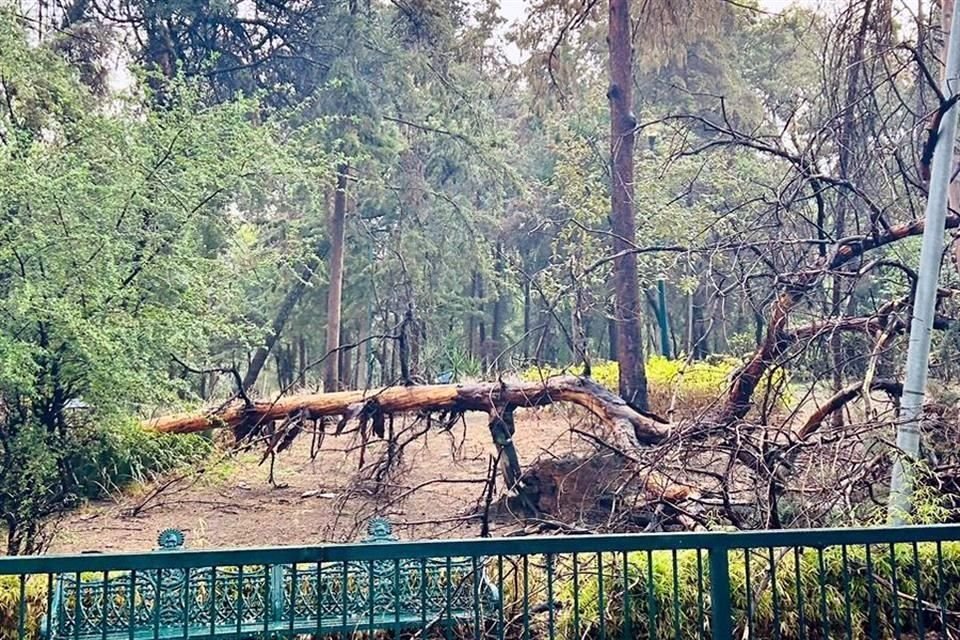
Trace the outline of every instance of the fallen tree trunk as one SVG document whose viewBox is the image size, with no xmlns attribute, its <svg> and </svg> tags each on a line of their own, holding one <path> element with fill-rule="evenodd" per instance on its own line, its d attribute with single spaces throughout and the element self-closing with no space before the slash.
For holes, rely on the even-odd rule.
<svg viewBox="0 0 960 640">
<path fill-rule="evenodd" d="M 341 424 L 351 419 L 372 420 L 375 427 L 383 415 L 404 413 L 481 411 L 493 415 L 500 415 L 505 408 L 539 407 L 559 402 L 568 402 L 587 409 L 607 425 L 626 429 L 638 445 L 660 444 L 669 434 L 672 426 L 635 411 L 622 399 L 590 379 L 572 376 L 562 376 L 538 382 L 486 383 L 388 387 L 376 390 L 292 395 L 270 401 L 243 403 L 239 401 L 212 412 L 179 414 L 150 420 L 143 424 L 147 430 L 163 433 L 193 433 L 215 428 L 240 429 L 301 414 L 306 419 L 315 419 L 325 416 L 341 416 Z"/>
</svg>

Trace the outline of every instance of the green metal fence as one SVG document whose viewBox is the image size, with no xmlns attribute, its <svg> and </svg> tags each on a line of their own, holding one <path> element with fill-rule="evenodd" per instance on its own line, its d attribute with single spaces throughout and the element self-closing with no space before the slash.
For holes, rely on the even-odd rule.
<svg viewBox="0 0 960 640">
<path fill-rule="evenodd" d="M 213 551 L 183 550 L 144 553 L 0 558 L 0 639 L 47 637 L 53 640 L 137 640 L 190 637 L 341 636 L 356 634 L 383 637 L 598 639 L 635 638 L 899 638 L 907 639 L 960 638 L 960 525 L 928 527 L 716 533 L 613 535 L 354 544 Z"/>
</svg>

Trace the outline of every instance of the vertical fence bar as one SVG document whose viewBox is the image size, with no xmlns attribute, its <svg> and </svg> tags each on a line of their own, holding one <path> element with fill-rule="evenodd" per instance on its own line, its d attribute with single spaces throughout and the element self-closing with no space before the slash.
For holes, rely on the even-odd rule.
<svg viewBox="0 0 960 640">
<path fill-rule="evenodd" d="M 646 589 L 647 599 L 648 637 L 652 640 L 656 640 L 657 632 L 656 626 L 657 608 L 653 570 L 653 552 L 649 550 L 645 553 L 646 559 Z"/>
<path fill-rule="evenodd" d="M 824 550 L 821 546 L 817 548 L 818 564 L 818 578 L 820 595 L 821 621 L 824 639 L 829 637 L 829 617 L 828 615 L 826 573 L 825 565 Z"/>
<path fill-rule="evenodd" d="M 916 599 L 915 606 L 917 618 L 917 634 L 919 638 L 925 638 L 924 612 L 923 605 L 924 601 L 923 597 L 922 578 L 920 571 L 920 564 L 918 544 L 913 541 L 912 546 L 914 577 L 916 584 Z"/>
<path fill-rule="evenodd" d="M 548 553 L 545 557 L 547 574 L 547 595 L 548 635 L 549 640 L 554 640 L 555 636 L 554 603 L 553 585 L 554 577 L 554 566 L 553 555 Z M 625 594 L 625 599 L 628 597 Z"/>
<path fill-rule="evenodd" d="M 709 548 L 709 569 L 710 583 L 712 640 L 732 640 L 732 621 L 731 598 L 728 549 L 724 547 L 714 546 Z"/>
<path fill-rule="evenodd" d="M 317 631 L 316 635 L 318 639 L 323 637 L 323 558 L 317 558 Z"/>
<path fill-rule="evenodd" d="M 481 594 L 480 585 L 483 578 L 482 570 L 480 564 L 476 555 L 471 555 L 471 565 L 472 577 L 471 581 L 473 610 L 474 614 L 474 638 L 479 639 L 483 633 L 481 610 Z M 399 638 L 399 629 L 397 636 Z"/>
<path fill-rule="evenodd" d="M 573 569 L 572 567 L 573 595 L 573 635 L 576 639 L 580 637 L 580 616 L 579 585 L 579 557 L 576 552 L 572 556 Z"/>
<path fill-rule="evenodd" d="M 445 572 L 446 578 L 445 583 L 445 610 L 446 624 L 444 625 L 445 631 L 445 636 L 448 640 L 452 639 L 453 629 L 452 604 L 452 558 L 448 555 L 445 559 Z"/>
<path fill-rule="evenodd" d="M 191 608 L 193 604 L 193 595 L 191 592 L 191 569 L 188 567 L 184 569 L 184 584 L 185 594 L 183 614 L 184 618 L 183 623 L 183 638 L 189 638 L 191 612 Z"/>
<path fill-rule="evenodd" d="M 745 583 L 744 583 L 746 602 L 746 638 L 751 639 L 754 637 L 753 624 L 753 613 L 754 609 L 753 592 L 751 581 L 751 574 L 750 551 L 747 547 L 743 549 L 745 577 Z"/>
<path fill-rule="evenodd" d="M 217 599 L 217 581 L 218 567 L 213 565 L 210 570 L 210 574 L 211 578 L 210 583 L 210 594 L 209 615 L 210 619 L 209 623 L 210 631 L 210 635 L 213 636 L 216 631 L 216 624 L 218 616 Z"/>
<path fill-rule="evenodd" d="M 504 560 L 502 555 L 497 555 L 497 569 L 498 581 L 497 586 L 499 594 L 497 609 L 497 619 L 498 639 L 503 640 L 506 634 L 505 628 L 504 603 L 505 594 L 504 583 Z"/>
<path fill-rule="evenodd" d="M 794 575 L 796 599 L 798 611 L 798 638 L 806 638 L 806 630 L 805 607 L 803 589 L 803 575 L 801 564 L 801 559 L 802 547 L 794 547 Z"/>
<path fill-rule="evenodd" d="M 420 558 L 420 618 L 420 628 L 423 635 L 427 634 L 427 558 Z"/>
<path fill-rule="evenodd" d="M 625 550 L 622 554 L 623 584 L 624 618 L 622 627 L 623 631 L 622 635 L 624 639 L 632 638 L 632 619 L 630 585 L 629 576 L 629 569 L 628 554 Z"/>
<path fill-rule="evenodd" d="M 599 635 L 599 640 L 605 640 L 606 623 L 605 616 L 603 571 L 602 552 L 597 552 L 598 588 L 598 613 Z"/>
<path fill-rule="evenodd" d="M 705 633 L 705 618 L 704 595 L 704 580 L 703 549 L 696 549 L 697 571 L 697 623 L 698 637 L 703 637 Z"/>
<path fill-rule="evenodd" d="M 155 586 L 153 605 L 153 624 L 154 640 L 158 639 L 160 634 L 160 621 L 162 590 L 162 570 L 159 569 L 155 571 L 154 578 L 154 588 Z"/>
<path fill-rule="evenodd" d="M 300 594 L 300 580 L 298 574 L 298 567 L 295 561 L 291 565 L 290 597 L 290 603 L 288 611 L 289 621 L 289 631 L 292 636 L 295 627 L 296 609 L 297 596 Z M 283 595 L 282 568 L 280 585 L 279 602 L 281 609 L 283 606 Z M 317 588 L 320 589 L 320 584 L 318 583 Z"/>
<path fill-rule="evenodd" d="M 529 555 L 524 554 L 521 561 L 522 569 L 522 589 L 523 625 L 523 639 L 530 640 L 530 613 L 529 602 L 530 598 L 529 585 Z"/>
<path fill-rule="evenodd" d="M 109 571 L 104 571 L 102 578 L 102 589 L 101 620 L 101 636 L 102 640 L 106 640 L 107 636 L 107 604 L 109 596 Z M 22 590 L 21 595 L 21 603 L 23 600 L 24 592 Z"/>
<path fill-rule="evenodd" d="M 74 627 L 73 632 L 74 640 L 79 640 L 80 634 L 80 628 L 82 624 L 83 612 L 83 594 L 81 576 L 81 572 L 77 571 L 75 574 L 75 597 L 76 599 L 74 617 Z"/>
<path fill-rule="evenodd" d="M 775 548 L 768 547 L 769 573 L 771 596 L 773 636 L 774 640 L 780 640 L 781 635 L 780 628 L 779 593 L 777 579 L 777 569 L 778 561 Z"/>
<path fill-rule="evenodd" d="M 419 564 L 420 572 L 419 589 L 419 593 L 421 620 L 421 630 L 425 636 L 428 627 L 427 608 L 427 592 L 426 588 L 427 574 L 427 570 L 426 566 L 427 560 L 421 557 Z"/>
<path fill-rule="evenodd" d="M 45 611 L 45 624 L 41 631 L 44 640 L 52 640 L 54 631 L 52 626 L 53 618 L 53 601 L 54 581 L 52 573 L 46 573 L 47 583 L 47 587 L 45 599 L 46 600 Z"/>
<path fill-rule="evenodd" d="M 848 548 L 845 544 L 841 546 L 842 574 L 842 578 L 844 590 L 844 615 L 845 631 L 847 640 L 853 640 L 852 616 L 850 584 Z"/>
<path fill-rule="evenodd" d="M 341 604 L 342 608 L 341 612 L 342 626 L 345 631 L 348 626 L 348 613 L 349 603 L 348 588 L 349 584 L 348 575 L 348 565 L 347 561 L 342 561 L 341 580 Z"/>
<path fill-rule="evenodd" d="M 901 626 L 899 612 L 899 588 L 897 578 L 896 548 L 894 543 L 889 543 L 890 567 L 890 577 L 892 597 L 893 629 L 895 640 L 900 640 L 901 636 Z"/>
<path fill-rule="evenodd" d="M 376 578 L 375 571 L 375 562 L 371 559 L 368 564 L 368 580 L 367 589 L 368 611 L 368 620 L 369 628 L 374 629 L 375 612 L 375 582 Z"/>
<path fill-rule="evenodd" d="M 400 611 L 401 607 L 400 588 L 400 559 L 393 559 L 392 585 L 395 631 L 395 636 L 399 637 L 401 630 L 401 624 Z"/>
<path fill-rule="evenodd" d="M 678 554 L 677 550 L 672 550 L 671 555 L 672 555 L 673 593 L 674 619 L 674 636 L 675 640 L 681 640 L 680 633 L 681 629 L 680 624 L 681 611 L 680 606 L 680 594 L 679 575 Z"/>
<path fill-rule="evenodd" d="M 943 561 L 942 546 L 941 541 L 937 540 L 936 545 L 937 571 L 937 584 L 939 611 L 940 634 L 946 634 L 947 626 L 946 614 L 947 610 L 945 601 L 944 580 Z"/>
<path fill-rule="evenodd" d="M 26 634 L 25 623 L 27 613 L 26 610 L 26 586 L 27 578 L 26 574 L 20 574 L 19 579 L 19 591 L 18 614 L 18 640 L 24 640 Z"/>
<path fill-rule="evenodd" d="M 244 567 L 241 563 L 238 567 L 237 600 L 237 605 L 235 610 L 237 618 L 236 619 L 236 631 L 238 635 L 240 634 L 244 611 Z"/>
<path fill-rule="evenodd" d="M 876 606 L 872 558 L 872 554 L 870 544 L 865 544 L 865 555 L 866 577 L 868 601 L 868 612 L 870 635 L 871 639 L 879 637 L 877 631 Z"/>
<path fill-rule="evenodd" d="M 128 639 L 133 640 L 135 632 L 134 630 L 136 625 L 136 599 L 137 570 L 135 569 L 130 571 L 129 586 L 129 604 L 128 622 L 129 626 L 128 633 Z"/>
</svg>

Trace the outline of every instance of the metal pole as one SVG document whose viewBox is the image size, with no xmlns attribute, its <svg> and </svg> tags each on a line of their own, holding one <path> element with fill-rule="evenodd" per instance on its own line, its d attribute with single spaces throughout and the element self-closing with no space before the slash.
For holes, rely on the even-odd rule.
<svg viewBox="0 0 960 640">
<path fill-rule="evenodd" d="M 898 450 L 892 473 L 888 509 L 888 523 L 895 525 L 902 524 L 910 509 L 914 478 L 913 463 L 919 457 L 920 437 L 919 424 L 928 372 L 930 341 L 943 248 L 943 240 L 957 126 L 958 107 L 954 104 L 941 120 L 932 165 L 916 293 L 912 313 L 905 380 L 896 442 Z M 958 78 L 960 74 L 960 21 L 956 15 L 951 25 L 947 53 L 947 63 L 942 90 L 943 96 L 948 97 L 958 90 Z"/>
</svg>

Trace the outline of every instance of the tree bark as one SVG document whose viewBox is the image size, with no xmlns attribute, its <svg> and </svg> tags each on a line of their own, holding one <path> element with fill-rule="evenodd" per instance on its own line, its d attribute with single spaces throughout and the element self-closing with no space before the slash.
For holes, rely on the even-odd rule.
<svg viewBox="0 0 960 640">
<path fill-rule="evenodd" d="M 385 387 L 381 389 L 283 396 L 273 401 L 254 402 L 250 407 L 238 402 L 211 413 L 194 413 L 169 416 L 148 421 L 143 425 L 147 430 L 163 433 L 193 433 L 212 428 L 232 428 L 284 419 L 301 412 L 309 419 L 340 415 L 344 424 L 349 419 L 376 419 L 376 415 L 419 412 L 454 412 L 479 411 L 490 413 L 504 407 L 537 407 L 559 402 L 569 402 L 584 407 L 608 425 L 624 429 L 637 445 L 652 445 L 664 441 L 671 432 L 671 426 L 639 413 L 621 399 L 589 379 L 571 376 L 548 378 L 545 382 L 487 383 Z"/>
<path fill-rule="evenodd" d="M 324 379 L 324 390 L 333 391 L 340 389 L 340 358 L 337 352 L 340 346 L 342 289 L 343 278 L 346 204 L 346 191 L 349 167 L 345 164 L 338 167 L 338 172 L 333 207 L 329 223 L 329 233 L 331 246 L 329 266 L 329 276 L 327 316 L 326 349 L 328 356 L 325 362 Z"/>
<path fill-rule="evenodd" d="M 629 404 L 644 412 L 648 405 L 642 341 L 641 312 L 636 254 L 629 250 L 634 247 L 635 233 L 633 166 L 636 119 L 632 109 L 632 41 L 629 0 L 609 0 L 608 40 L 610 67 L 610 85 L 608 91 L 611 122 L 610 156 L 611 174 L 611 227 L 614 235 L 613 250 L 618 256 L 614 262 L 613 274 L 616 303 L 616 318 L 618 329 L 617 361 L 619 365 L 620 394 Z"/>
</svg>

